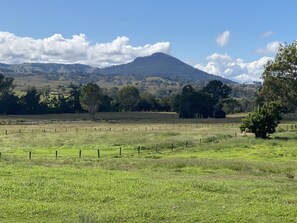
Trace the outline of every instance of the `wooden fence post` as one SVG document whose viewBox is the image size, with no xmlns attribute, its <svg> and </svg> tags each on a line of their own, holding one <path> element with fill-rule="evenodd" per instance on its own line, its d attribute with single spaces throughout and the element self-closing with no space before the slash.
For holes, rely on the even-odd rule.
<svg viewBox="0 0 297 223">
<path fill-rule="evenodd" d="M 5 130 L 5 135 L 7 135 L 7 130 Z"/>
<path fill-rule="evenodd" d="M 120 146 L 120 156 L 122 156 L 122 148 Z"/>
<path fill-rule="evenodd" d="M 100 158 L 100 148 L 99 150 L 98 148 L 97 153 L 98 158 Z"/>
<path fill-rule="evenodd" d="M 58 157 L 58 151 L 55 151 L 55 156 L 57 160 Z"/>
<path fill-rule="evenodd" d="M 81 154 L 81 150 L 79 150 L 79 158 L 81 158 L 82 152 Z"/>
<path fill-rule="evenodd" d="M 31 151 L 29 151 L 29 160 L 31 160 L 32 156 Z"/>
</svg>

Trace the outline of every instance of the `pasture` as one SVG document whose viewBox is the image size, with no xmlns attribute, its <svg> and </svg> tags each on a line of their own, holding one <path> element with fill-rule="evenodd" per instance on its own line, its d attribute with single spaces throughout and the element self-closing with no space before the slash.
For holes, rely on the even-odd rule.
<svg viewBox="0 0 297 223">
<path fill-rule="evenodd" d="M 240 133 L 239 127 L 241 116 L 232 116 L 222 120 L 209 119 L 203 120 L 188 120 L 178 119 L 174 113 L 104 113 L 97 116 L 101 119 L 96 122 L 88 122 L 86 114 L 35 116 L 0 116 L 0 222 L 297 222 L 297 185 L 296 181 L 297 167 L 297 115 L 286 116 L 278 130 L 269 140 L 255 139 L 253 135 Z"/>
</svg>

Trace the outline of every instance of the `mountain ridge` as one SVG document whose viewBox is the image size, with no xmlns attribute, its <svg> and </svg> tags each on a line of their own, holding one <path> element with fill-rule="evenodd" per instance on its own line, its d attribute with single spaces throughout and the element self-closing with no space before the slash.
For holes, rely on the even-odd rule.
<svg viewBox="0 0 297 223">
<path fill-rule="evenodd" d="M 181 79 L 205 82 L 212 80 L 220 80 L 225 83 L 236 83 L 232 81 L 219 76 L 213 75 L 193 67 L 176 58 L 164 53 L 159 52 L 148 56 L 142 57 L 138 57 L 131 62 L 124 64 L 112 66 L 110 67 L 100 68 L 82 64 L 70 64 L 48 63 L 34 63 L 12 64 L 12 65 L 0 63 L 0 72 L 9 76 L 24 76 L 32 74 L 38 75 L 39 74 L 60 74 L 61 76 L 78 75 L 83 77 L 91 75 L 93 79 L 99 78 L 101 75 L 114 76 L 114 75 L 121 76 L 137 75 L 138 76 L 148 77 L 152 76 L 173 79 Z"/>
</svg>

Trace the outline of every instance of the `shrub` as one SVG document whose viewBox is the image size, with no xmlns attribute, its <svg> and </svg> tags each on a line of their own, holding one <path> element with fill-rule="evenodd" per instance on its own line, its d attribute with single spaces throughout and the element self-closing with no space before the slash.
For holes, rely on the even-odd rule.
<svg viewBox="0 0 297 223">
<path fill-rule="evenodd" d="M 281 111 L 280 112 L 281 107 L 279 103 L 274 102 L 270 102 L 270 103 L 265 104 L 261 107 L 257 108 L 241 121 L 243 122 L 240 127 L 241 131 L 246 131 L 254 133 L 257 138 L 267 138 L 269 133 L 274 133 L 277 126 L 282 118 Z"/>
</svg>

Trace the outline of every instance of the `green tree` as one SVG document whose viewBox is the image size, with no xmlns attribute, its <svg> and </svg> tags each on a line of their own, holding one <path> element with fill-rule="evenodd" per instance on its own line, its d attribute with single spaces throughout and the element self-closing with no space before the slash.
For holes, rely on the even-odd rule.
<svg viewBox="0 0 297 223">
<path fill-rule="evenodd" d="M 257 108 L 246 117 L 242 120 L 242 123 L 240 127 L 241 131 L 246 131 L 254 133 L 257 138 L 267 138 L 269 133 L 274 133 L 276 128 L 280 122 L 281 118 L 282 120 L 282 115 L 280 110 L 281 106 L 279 103 L 275 102 L 265 103 L 262 107 Z"/>
<path fill-rule="evenodd" d="M 190 85 L 185 85 L 182 90 L 182 95 L 181 93 L 179 107 L 177 111 L 179 115 L 180 118 L 198 118 L 196 117 L 202 118 L 213 117 L 215 109 L 216 100 L 209 94 L 203 91 L 197 91 Z"/>
<path fill-rule="evenodd" d="M 80 99 L 80 103 L 83 109 L 87 110 L 91 119 L 91 120 L 95 120 L 95 115 L 98 110 L 102 96 L 102 92 L 100 87 L 96 84 L 92 83 L 88 83 L 88 84 L 82 87 L 81 92 Z"/>
<path fill-rule="evenodd" d="M 26 95 L 22 96 L 20 100 L 22 104 L 24 113 L 27 114 L 40 114 L 44 112 L 44 110 L 40 100 L 40 94 L 34 86 L 30 87 L 29 87 L 26 92 Z"/>
<path fill-rule="evenodd" d="M 6 94 L 11 94 L 14 87 L 13 83 L 14 79 L 11 77 L 6 77 L 2 74 L 0 72 L 0 96 Z"/>
<path fill-rule="evenodd" d="M 140 96 L 140 101 L 138 105 L 138 110 L 142 111 L 146 111 L 155 110 L 157 107 L 157 102 L 155 96 L 147 92 L 143 92 Z"/>
<path fill-rule="evenodd" d="M 203 91 L 211 95 L 214 99 L 218 100 L 220 99 L 224 99 L 228 97 L 231 94 L 232 90 L 229 86 L 218 80 L 211 80 L 203 89 Z"/>
<path fill-rule="evenodd" d="M 80 112 L 84 111 L 83 110 L 80 103 L 80 95 L 81 85 L 76 85 L 71 83 L 70 85 L 71 91 L 70 89 L 69 101 L 70 107 L 71 105 L 72 112 L 76 112 L 76 113 Z"/>
<path fill-rule="evenodd" d="M 135 86 L 129 85 L 127 86 L 125 86 L 121 89 L 120 90 L 118 94 L 118 98 L 120 109 L 126 111 L 133 111 L 137 110 L 137 107 L 140 100 L 140 95 L 138 90 Z"/>
<path fill-rule="evenodd" d="M 21 112 L 21 108 L 19 103 L 19 99 L 18 97 L 14 95 L 13 88 L 14 90 L 14 86 L 13 81 L 15 80 L 11 77 L 6 77 L 2 74 L 0 72 L 0 113 L 9 114 L 16 114 Z"/>
<path fill-rule="evenodd" d="M 289 45 L 281 45 L 279 50 L 274 59 L 270 61 L 266 64 L 265 69 L 262 75 L 263 81 L 264 79 L 263 85 L 260 91 L 260 95 L 263 97 L 266 102 L 275 101 L 279 102 L 285 108 L 291 111 L 295 110 L 297 106 L 297 45 L 297 41 L 296 41 Z"/>
</svg>

